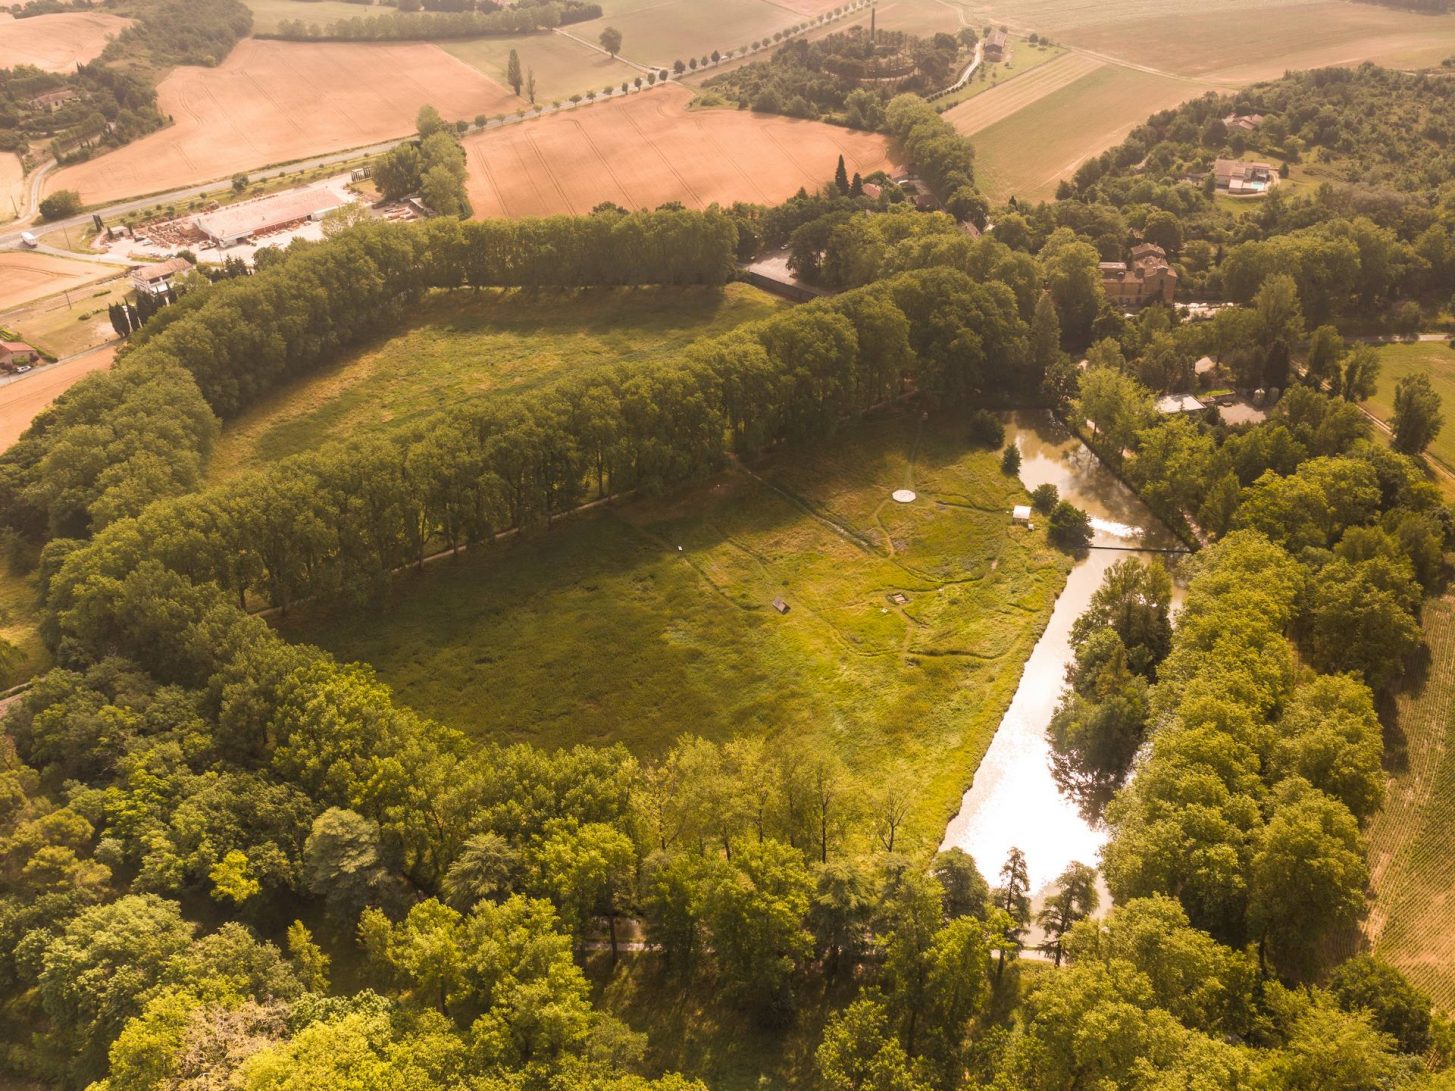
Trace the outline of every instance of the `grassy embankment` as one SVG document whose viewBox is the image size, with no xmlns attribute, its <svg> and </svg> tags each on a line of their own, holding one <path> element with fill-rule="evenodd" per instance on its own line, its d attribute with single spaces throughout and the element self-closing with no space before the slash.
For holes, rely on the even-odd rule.
<svg viewBox="0 0 1455 1091">
<path fill-rule="evenodd" d="M 379 340 L 351 358 L 279 390 L 226 427 L 210 469 L 215 480 L 316 447 L 328 441 L 407 426 L 459 400 L 498 390 L 518 390 L 601 365 L 669 360 L 691 342 L 767 316 L 786 304 L 756 288 L 736 283 L 721 289 L 695 287 L 496 291 L 441 294 L 426 302 L 403 332 Z"/>
<path fill-rule="evenodd" d="M 1389 424 L 1393 418 L 1395 388 L 1399 380 L 1409 375 L 1422 372 L 1428 375 L 1445 408 L 1446 424 L 1427 452 L 1451 470 L 1455 470 L 1455 353 L 1445 341 L 1435 342 L 1413 342 L 1381 346 L 1378 351 L 1382 363 L 1376 393 L 1362 406 L 1379 419 Z"/>
<path fill-rule="evenodd" d="M 383 608 L 288 618 L 284 634 L 372 664 L 405 704 L 480 737 L 553 746 L 623 742 L 639 755 L 659 754 L 686 732 L 719 740 L 751 732 L 828 748 L 869 784 L 901 771 L 921 791 L 909 824 L 922 845 L 936 844 L 992 737 L 1069 567 L 1038 533 L 1011 528 L 1007 512 L 1024 494 L 1019 482 L 1000 473 L 996 452 L 966 448 L 957 423 L 926 424 L 907 414 L 872 421 L 831 444 L 786 452 L 751 473 L 732 468 L 708 485 L 675 499 L 634 502 L 579 518 L 473 557 L 467 555 L 402 578 Z M 917 503 L 896 505 L 888 494 L 903 486 L 919 490 Z M 791 607 L 781 616 L 771 604 L 779 596 Z M 890 602 L 896 591 L 909 595 L 907 606 Z"/>
<path fill-rule="evenodd" d="M 1455 1011 L 1455 940 L 1446 924 L 1455 901 L 1455 597 L 1447 595 L 1426 604 L 1422 623 L 1430 660 L 1385 712 L 1387 765 L 1391 773 L 1387 803 L 1368 829 L 1375 899 L 1365 928 L 1375 953 L 1402 969 L 1417 986 L 1427 991 L 1446 1012 Z"/>
</svg>

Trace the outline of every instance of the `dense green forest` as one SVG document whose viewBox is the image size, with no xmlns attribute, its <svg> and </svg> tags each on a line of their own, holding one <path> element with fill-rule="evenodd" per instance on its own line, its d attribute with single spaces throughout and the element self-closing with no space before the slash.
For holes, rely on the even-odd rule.
<svg viewBox="0 0 1455 1091">
<path fill-rule="evenodd" d="M 1420 604 L 1446 584 L 1455 518 L 1416 458 L 1439 413 L 1379 444 L 1353 402 L 1372 379 L 1370 359 L 1325 321 L 1357 314 L 1367 297 L 1320 297 L 1313 270 L 1269 269 L 1225 317 L 1194 325 L 1159 307 L 1130 320 L 1104 305 L 1097 262 L 1146 234 L 1161 206 L 1092 195 L 998 216 L 989 235 L 972 239 L 950 215 L 877 208 L 834 185 L 776 207 L 364 226 L 266 258 L 256 273 L 193 290 L 138 330 L 117 368 L 75 385 L 0 460 L 0 509 L 10 553 L 37 558 L 52 669 L 11 706 L 0 757 L 0 1060 L 21 1075 L 105 1091 L 183 1087 L 696 1090 L 697 1080 L 650 1067 L 642 1036 L 594 1004 L 584 965 L 617 955 L 638 921 L 659 988 L 686 988 L 784 1034 L 811 1000 L 830 1008 L 810 1066 L 831 1091 L 1111 1088 L 1348 1091 L 1448 1088 L 1455 1030 L 1393 967 L 1348 952 L 1369 884 L 1363 828 L 1383 797 L 1378 701 L 1418 659 Z M 659 761 L 640 762 L 619 747 L 556 750 L 482 744 L 400 706 L 370 671 L 287 642 L 250 610 L 311 599 L 378 603 L 395 570 L 510 529 L 540 528 L 596 496 L 673 492 L 765 451 L 831 441 L 874 412 L 951 416 L 980 444 L 1001 440 L 989 404 L 1053 405 L 1198 553 L 1174 628 L 1166 573 L 1133 560 L 1114 567 L 1071 634 L 1077 657 L 1050 732 L 1059 776 L 1108 822 L 1103 874 L 1116 906 L 1100 918 L 1090 868 L 1069 867 L 1036 920 L 1046 941 L 1026 951 L 1032 917 L 1024 857 L 982 861 L 904 839 L 904 786 L 851 782 L 835 755 L 786 738 L 683 739 Z M 430 290 L 478 287 L 725 283 L 737 255 L 782 242 L 840 293 L 694 344 L 672 360 L 601 370 L 508 395 L 465 401 L 398 435 L 340 443 L 205 489 L 202 474 L 220 421 L 403 319 Z M 1202 338 L 1222 338 L 1223 364 L 1282 392 L 1266 423 L 1156 414 L 1152 392 L 1184 382 Z M 952 193 L 971 186 L 969 150 L 909 99 L 886 110 L 926 179 Z M 1344 219 L 1311 198 L 1308 223 L 1259 225 L 1241 244 L 1268 246 Z M 1428 191 L 1410 189 L 1404 226 L 1368 221 L 1395 243 L 1442 220 Z M 1073 548 L 1086 520 L 1041 489 L 1033 499 Z M 1177 214 L 1187 234 L 1222 222 L 1206 203 Z M 1393 289 L 1353 245 L 1380 307 Z"/>
</svg>

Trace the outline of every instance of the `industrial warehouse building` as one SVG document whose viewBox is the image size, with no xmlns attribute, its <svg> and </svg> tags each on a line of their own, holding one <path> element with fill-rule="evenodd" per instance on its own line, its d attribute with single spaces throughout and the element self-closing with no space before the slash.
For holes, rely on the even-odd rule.
<svg viewBox="0 0 1455 1091">
<path fill-rule="evenodd" d="M 226 247 L 295 226 L 305 221 L 321 219 L 324 214 L 346 203 L 346 199 L 326 188 L 314 187 L 284 193 L 223 208 L 196 216 L 193 222 L 213 246 Z"/>
</svg>

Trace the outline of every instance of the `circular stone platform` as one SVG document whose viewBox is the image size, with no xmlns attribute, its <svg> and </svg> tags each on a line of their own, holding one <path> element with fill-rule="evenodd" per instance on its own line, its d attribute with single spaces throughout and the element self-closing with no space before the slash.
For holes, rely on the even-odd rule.
<svg viewBox="0 0 1455 1091">
<path fill-rule="evenodd" d="M 892 499 L 897 502 L 906 504 L 914 502 L 917 498 L 917 494 L 914 491 L 906 489 L 901 489 L 892 492 Z"/>
</svg>

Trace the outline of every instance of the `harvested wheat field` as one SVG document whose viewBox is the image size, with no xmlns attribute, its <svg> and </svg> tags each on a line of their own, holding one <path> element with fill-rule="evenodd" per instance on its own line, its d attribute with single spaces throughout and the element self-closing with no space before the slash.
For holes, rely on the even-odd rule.
<svg viewBox="0 0 1455 1091">
<path fill-rule="evenodd" d="M 71 72 L 78 64 L 90 62 L 100 55 L 108 40 L 130 24 L 130 20 L 112 15 L 93 12 L 69 12 L 36 16 L 18 20 L 7 14 L 0 15 L 0 69 L 24 64 L 54 72 Z"/>
<path fill-rule="evenodd" d="M 175 70 L 158 86 L 160 109 L 175 118 L 176 124 L 90 162 L 60 170 L 48 180 L 48 190 L 76 189 L 88 204 L 143 195 L 224 178 L 238 172 L 400 137 L 412 132 L 419 107 L 429 102 L 450 120 L 500 113 L 521 103 L 505 87 L 431 44 L 295 43 L 249 39 L 241 42 L 218 68 L 183 67 Z"/>
<path fill-rule="evenodd" d="M 0 310 L 7 310 L 58 292 L 114 275 L 117 269 L 79 260 L 73 260 L 52 255 L 22 251 L 0 251 Z"/>
<path fill-rule="evenodd" d="M 115 359 L 115 347 L 108 345 L 36 371 L 32 374 L 0 385 L 0 451 L 10 447 L 23 433 L 35 417 L 78 381 L 93 372 L 108 369 Z"/>
<path fill-rule="evenodd" d="M 470 170 L 469 194 L 476 215 L 518 217 L 559 213 L 587 213 L 597 204 L 610 201 L 632 210 L 678 200 L 691 208 L 740 200 L 775 204 L 802 188 L 814 189 L 832 177 L 838 155 L 843 154 L 849 171 L 864 174 L 891 166 L 885 137 L 817 123 L 727 109 L 686 110 L 692 92 L 677 86 L 667 87 L 501 130 L 473 135 L 465 140 Z"/>
<path fill-rule="evenodd" d="M 1082 54 L 1066 53 L 1022 75 L 1016 75 L 946 112 L 943 116 L 960 132 L 967 135 L 974 134 L 1016 113 L 1102 67 L 1102 62 Z"/>
<path fill-rule="evenodd" d="M 1447 1011 L 1455 1011 L 1455 940 L 1446 924 L 1455 905 L 1455 721 L 1452 717 L 1452 699 L 1455 695 L 1455 600 L 1448 595 L 1426 604 L 1423 621 L 1429 660 L 1408 688 L 1396 696 L 1392 717 L 1386 715 L 1386 763 L 1391 773 L 1385 807 L 1371 822 L 1368 834 L 1374 904 L 1364 929 L 1375 953 L 1399 967 Z"/>
</svg>

